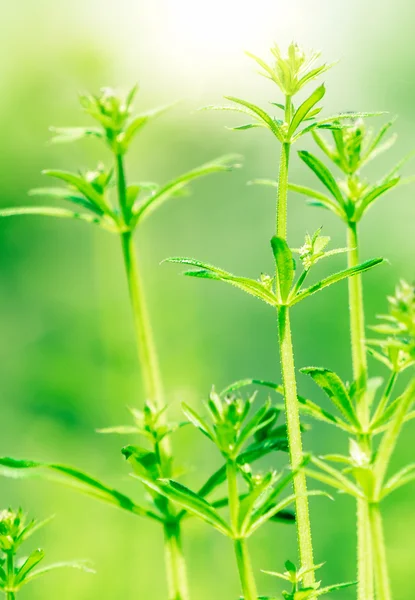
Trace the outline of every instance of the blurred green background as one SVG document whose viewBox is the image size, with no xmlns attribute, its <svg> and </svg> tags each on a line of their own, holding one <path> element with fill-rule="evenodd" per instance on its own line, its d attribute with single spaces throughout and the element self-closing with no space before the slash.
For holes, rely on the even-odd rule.
<svg viewBox="0 0 415 600">
<path fill-rule="evenodd" d="M 22 0 L 1 4 L 0 129 L 2 135 L 0 205 L 27 204 L 27 189 L 44 184 L 41 168 L 88 168 L 109 157 L 95 141 L 65 146 L 48 146 L 48 125 L 76 125 L 89 122 L 77 105 L 77 92 L 108 86 L 124 89 L 139 81 L 141 110 L 182 98 L 181 104 L 142 133 L 128 160 L 129 176 L 161 182 L 223 153 L 236 152 L 245 156 L 242 170 L 210 177 L 194 185 L 192 196 L 168 203 L 139 230 L 137 240 L 145 271 L 146 285 L 168 398 L 177 414 L 181 399 L 197 405 L 215 383 L 219 388 L 234 380 L 251 376 L 278 380 L 275 318 L 262 304 L 225 286 L 181 278 L 176 267 L 158 264 L 171 255 L 192 255 L 250 277 L 273 268 L 268 242 L 273 232 L 274 200 L 272 190 L 245 186 L 251 178 L 276 176 L 278 145 L 266 132 L 229 132 L 224 126 L 241 123 L 231 114 L 195 112 L 199 106 L 220 102 L 223 94 L 239 95 L 260 103 L 278 99 L 275 86 L 255 74 L 255 66 L 242 52 L 247 49 L 264 56 L 274 40 L 284 46 L 293 38 L 304 46 L 322 49 L 325 61 L 342 60 L 327 76 L 326 112 L 345 110 L 387 110 L 397 115 L 398 144 L 369 169 L 373 177 L 414 147 L 415 56 L 413 42 L 414 3 L 410 0 L 324 1 L 214 0 L 204 3 L 187 0 L 71 0 Z M 129 421 L 126 406 L 139 405 L 143 399 L 124 273 L 117 238 L 83 224 L 34 218 L 1 221 L 0 238 L 0 307 L 1 455 L 61 462 L 79 467 L 141 498 L 143 492 L 130 478 L 119 448 L 127 441 L 95 434 L 95 428 Z M 22 505 L 32 515 L 57 517 L 37 538 L 51 561 L 90 557 L 98 571 L 95 576 L 70 571 L 52 574 L 21 593 L 22 598 L 42 599 L 165 598 L 161 531 L 156 527 L 58 485 L 34 478 L 29 481 L 0 480 L 2 507 Z M 385 298 L 400 277 L 413 280 L 415 248 L 413 188 L 404 187 L 380 200 L 362 225 L 363 258 L 384 255 L 391 263 L 364 276 L 368 322 L 385 309 Z M 316 365 L 330 367 L 350 378 L 346 285 L 341 284 L 295 310 L 294 333 L 297 366 Z M 189 521 L 185 541 L 194 600 L 238 598 L 239 590 L 230 544 L 197 521 Z M 350 498 L 338 497 L 335 503 L 321 497 L 311 501 L 317 562 L 328 562 L 322 574 L 326 583 L 355 578 L 354 504 Z M 415 526 L 414 488 L 407 487 L 385 503 L 386 535 L 396 598 L 409 598 L 409 577 L 413 575 Z M 263 530 L 251 541 L 255 569 L 279 570 L 285 558 L 295 558 L 295 529 L 276 525 Z M 176 435 L 176 452 L 187 470 L 185 481 L 194 486 L 219 463 L 208 442 L 189 428 Z M 312 232 L 321 224 L 337 246 L 344 246 L 344 230 L 330 213 L 307 207 L 299 196 L 290 201 L 290 242 L 298 247 L 306 230 Z M 348 441 L 324 426 L 314 426 L 305 439 L 306 447 L 317 452 L 346 450 Z M 415 454 L 409 425 L 394 459 L 398 465 Z M 313 181 L 294 158 L 292 179 L 301 182 Z M 299 376 L 301 392 L 323 401 L 305 376 Z M 275 582 L 259 574 L 261 593 L 273 593 Z M 354 598 L 353 590 L 337 595 L 338 599 Z M 341 267 L 345 258 L 338 257 L 331 264 Z M 380 368 L 371 362 L 372 374 Z"/>
</svg>

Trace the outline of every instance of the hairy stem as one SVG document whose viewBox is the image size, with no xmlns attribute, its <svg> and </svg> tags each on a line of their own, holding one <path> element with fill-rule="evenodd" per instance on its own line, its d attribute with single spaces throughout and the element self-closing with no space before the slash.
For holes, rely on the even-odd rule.
<svg viewBox="0 0 415 600">
<path fill-rule="evenodd" d="M 291 333 L 289 313 L 289 307 L 281 306 L 278 312 L 278 325 L 281 367 L 285 401 L 285 408 L 289 445 L 290 461 L 292 470 L 298 469 L 302 462 L 303 458 L 302 440 L 297 395 L 297 390 Z M 295 476 L 293 481 L 294 485 L 298 544 L 301 566 L 305 570 L 311 569 L 304 577 L 305 588 L 311 586 L 315 583 L 313 550 L 306 477 L 305 473 L 300 470 Z"/>
<path fill-rule="evenodd" d="M 186 565 L 182 550 L 180 524 L 176 521 L 165 523 L 164 528 L 165 550 L 165 558 L 169 595 L 169 600 L 189 600 L 189 595 L 186 583 L 187 580 Z"/>
<path fill-rule="evenodd" d="M 357 499 L 357 571 L 358 581 L 357 596 L 358 600 L 374 600 L 373 558 L 372 535 L 370 520 L 370 505 L 366 498 Z"/>
<path fill-rule="evenodd" d="M 392 596 L 388 572 L 388 568 L 382 518 L 380 509 L 378 504 L 372 504 L 370 507 L 370 518 L 373 541 L 373 552 L 375 579 L 376 595 L 376 600 L 392 600 Z"/>
<path fill-rule="evenodd" d="M 357 382 L 357 409 L 360 420 L 363 424 L 368 424 L 369 420 L 369 409 L 367 402 L 365 393 L 368 375 L 365 335 L 365 321 L 363 299 L 362 279 L 360 273 L 348 279 L 350 322 L 353 371 L 354 380 Z M 357 224 L 352 222 L 348 224 L 347 237 L 348 253 L 348 267 L 356 267 L 359 263 L 359 249 L 357 228 Z"/>
<path fill-rule="evenodd" d="M 159 411 L 163 410 L 165 406 L 164 394 L 155 344 L 141 279 L 137 255 L 134 244 L 132 232 L 128 230 L 121 234 L 122 249 L 132 308 L 145 394 L 147 399 L 152 401 Z M 170 523 L 165 524 L 165 554 L 167 577 L 169 588 L 169 600 L 188 600 L 189 595 L 185 564 L 181 548 L 180 524 L 175 522 L 174 532 Z M 119 203 L 124 220 L 128 221 L 127 192 L 126 180 L 122 156 L 116 155 L 117 182 Z M 159 443 L 158 448 L 164 476 L 171 477 L 171 450 L 169 437 L 165 436 Z M 165 414 L 162 412 L 159 423 L 165 419 Z"/>
<path fill-rule="evenodd" d="M 288 435 L 291 469 L 297 469 L 301 465 L 303 458 L 302 440 L 299 409 L 297 397 L 297 389 L 290 321 L 289 308 L 283 305 L 278 311 L 278 333 L 282 379 L 284 390 L 285 409 Z M 297 533 L 298 547 L 301 566 L 306 572 L 304 579 L 305 588 L 315 585 L 314 561 L 306 476 L 304 472 L 300 470 L 295 476 L 293 481 L 295 494 Z M 282 144 L 279 169 L 277 206 L 276 215 L 276 236 L 287 240 L 287 211 L 288 189 L 288 176 L 291 145 L 288 141 Z M 292 105 L 291 97 L 287 96 L 285 104 L 285 120 L 287 124 L 291 121 Z"/>
<path fill-rule="evenodd" d="M 365 324 L 362 282 L 360 274 L 348 278 L 350 325 L 353 375 L 357 385 L 356 391 L 357 403 L 356 409 L 361 423 L 365 426 L 369 425 L 370 415 L 370 407 L 368 407 L 366 390 L 368 374 L 365 337 Z M 358 586 L 358 600 L 373 600 L 374 596 L 373 579 L 373 544 L 370 517 L 369 499 L 364 498 L 357 500 L 357 556 Z M 348 256 L 348 267 L 354 267 L 359 264 L 359 250 L 357 224 L 350 222 L 348 226 L 347 234 Z M 370 439 L 361 439 L 361 443 L 370 449 Z"/>
<path fill-rule="evenodd" d="M 257 600 L 258 594 L 254 575 L 251 562 L 246 540 L 239 537 L 239 510 L 240 506 L 237 477 L 237 466 L 234 460 L 228 459 L 226 467 L 227 476 L 230 515 L 232 528 L 234 536 L 234 548 L 244 600 Z"/>
</svg>

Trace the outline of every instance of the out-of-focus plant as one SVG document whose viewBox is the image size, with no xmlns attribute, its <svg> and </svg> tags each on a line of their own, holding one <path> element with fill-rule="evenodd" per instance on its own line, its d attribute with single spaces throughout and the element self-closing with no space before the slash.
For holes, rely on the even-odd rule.
<svg viewBox="0 0 415 600">
<path fill-rule="evenodd" d="M 27 556 L 18 557 L 20 546 L 50 520 L 39 522 L 28 519 L 21 509 L 16 511 L 9 509 L 0 511 L 0 589 L 8 600 L 15 600 L 17 594 L 25 585 L 54 570 L 68 567 L 83 570 L 91 573 L 95 572 L 88 565 L 87 561 L 79 561 L 63 562 L 40 566 L 45 556 L 44 550 L 36 549 Z"/>
<path fill-rule="evenodd" d="M 395 488 L 395 477 L 390 485 L 385 479 L 391 455 L 414 400 L 415 388 L 412 381 L 404 393 L 392 401 L 391 397 L 398 375 L 414 363 L 414 287 L 404 282 L 399 285 L 394 297 L 389 298 L 390 312 L 381 318 L 382 323 L 371 328 L 385 335 L 384 339 L 366 340 L 362 282 L 360 275 L 349 281 L 349 296 L 353 383 L 347 388 L 335 374 L 328 370 L 311 368 L 305 370 L 326 392 L 346 418 L 345 407 L 352 407 L 357 422 L 352 423 L 350 417 L 341 423 L 331 418 L 333 423 L 353 436 L 350 446 L 350 456 L 339 459 L 347 464 L 347 470 L 356 479 L 353 484 L 323 461 L 319 461 L 319 465 L 329 480 L 345 491 L 347 486 L 357 500 L 358 562 L 359 600 L 392 600 L 382 522 L 379 501 Z M 395 135 L 386 138 L 394 121 L 388 121 L 377 133 L 368 128 L 362 119 L 351 117 L 347 128 L 332 131 L 333 144 L 329 142 L 315 130 L 313 136 L 320 149 L 342 173 L 342 179 L 338 180 L 321 160 L 308 151 L 299 151 L 300 158 L 315 174 L 326 189 L 326 193 L 295 184 L 290 185 L 291 189 L 307 196 L 310 203 L 330 210 L 346 223 L 349 267 L 353 268 L 359 261 L 359 245 L 358 226 L 363 217 L 378 199 L 386 193 L 414 179 L 400 177 L 401 169 L 413 153 L 403 159 L 373 185 L 360 172 L 366 164 L 391 147 L 396 139 Z M 390 376 L 379 401 L 375 406 L 376 393 L 383 381 L 368 377 L 367 351 L 389 368 Z M 397 476 L 396 483 L 409 480 L 412 467 Z M 378 448 L 374 445 L 374 435 L 384 433 Z"/>
<path fill-rule="evenodd" d="M 59 170 L 48 170 L 43 173 L 64 183 L 65 187 L 43 188 L 32 190 L 32 196 L 66 201 L 75 206 L 71 209 L 55 206 L 36 206 L 7 208 L 0 211 L 0 217 L 20 215 L 39 215 L 82 220 L 99 226 L 119 236 L 125 265 L 136 332 L 144 392 L 148 402 L 140 422 L 146 422 L 152 446 L 151 450 L 158 456 L 160 476 L 171 477 L 173 470 L 173 460 L 170 441 L 170 436 L 175 427 L 167 422 L 165 409 L 167 404 L 162 384 L 157 353 L 145 298 L 138 259 L 135 250 L 133 236 L 137 229 L 147 217 L 163 203 L 169 199 L 178 197 L 187 191 L 191 182 L 208 174 L 232 170 L 235 165 L 236 156 L 225 156 L 196 168 L 162 185 L 151 182 L 140 182 L 128 183 L 125 168 L 125 157 L 137 134 L 152 120 L 166 111 L 165 107 L 134 115 L 131 108 L 138 88 L 134 87 L 125 99 L 110 89 L 104 89 L 100 95 L 80 95 L 80 102 L 85 112 L 97 122 L 97 127 L 52 128 L 55 135 L 52 142 L 57 143 L 71 142 L 91 137 L 103 142 L 111 152 L 114 163 L 109 167 L 100 164 L 97 169 L 83 173 L 75 173 Z M 141 516 L 146 516 L 161 523 L 164 527 L 166 568 L 168 577 L 170 600 L 187 600 L 189 596 L 184 558 L 182 553 L 180 523 L 175 521 L 175 514 L 169 503 L 164 503 L 163 514 L 139 507 L 131 500 L 82 473 L 72 469 L 56 466 L 55 470 L 74 478 L 98 496 Z"/>
<path fill-rule="evenodd" d="M 277 312 L 280 357 L 289 445 L 290 462 L 294 473 L 293 481 L 295 496 L 299 557 L 306 587 L 313 587 L 315 583 L 314 559 L 306 476 L 304 471 L 299 468 L 303 460 L 303 450 L 290 319 L 290 310 L 293 305 L 331 284 L 364 271 L 381 262 L 379 258 L 360 265 L 355 264 L 349 269 L 332 275 L 305 289 L 302 285 L 311 268 L 320 258 L 327 256 L 324 249 L 329 241 L 318 234 L 307 238 L 301 253 L 304 259 L 302 272 L 295 282 L 295 263 L 292 252 L 287 243 L 287 207 L 289 162 L 292 145 L 308 133 L 322 129 L 343 130 L 343 121 L 351 115 L 339 114 L 325 118 L 319 117 L 322 107 L 318 105 L 325 95 L 325 85 L 320 85 L 301 103 L 294 107 L 293 99 L 303 88 L 327 70 L 329 65 L 315 66 L 320 54 L 313 52 L 308 55 L 295 44 L 290 44 L 287 56 L 283 56 L 277 45 L 272 49 L 273 63 L 269 65 L 258 57 L 251 55 L 261 68 L 261 73 L 277 85 L 284 98 L 284 103 L 271 103 L 281 116 L 276 118 L 255 104 L 235 97 L 227 97 L 233 104 L 229 106 L 209 107 L 214 109 L 235 111 L 250 117 L 251 122 L 234 128 L 241 131 L 261 126 L 272 133 L 281 147 L 278 180 L 275 235 L 271 241 L 276 267 L 276 275 L 262 275 L 259 280 L 237 277 L 221 269 L 191 259 L 175 258 L 170 260 L 195 266 L 198 270 L 188 271 L 186 275 L 225 281 L 255 296 L 275 308 Z M 363 112 L 353 116 L 362 117 Z"/>
</svg>

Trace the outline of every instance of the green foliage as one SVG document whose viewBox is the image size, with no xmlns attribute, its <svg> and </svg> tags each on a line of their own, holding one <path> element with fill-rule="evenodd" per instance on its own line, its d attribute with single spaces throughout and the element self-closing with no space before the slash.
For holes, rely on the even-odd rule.
<svg viewBox="0 0 415 600">
<path fill-rule="evenodd" d="M 320 582 L 315 583 L 311 588 L 304 585 L 304 576 L 308 572 L 303 568 L 298 569 L 291 561 L 286 561 L 285 566 L 286 570 L 284 573 L 264 571 L 265 574 L 281 579 L 290 583 L 292 587 L 290 591 L 283 591 L 282 593 L 284 600 L 312 600 L 333 592 L 341 590 L 355 585 L 355 582 L 351 582 L 331 585 L 332 586 L 322 587 Z M 313 571 L 320 569 L 324 563 L 313 567 Z M 261 597 L 265 600 L 276 600 L 276 598 L 271 598 Z"/>
<path fill-rule="evenodd" d="M 372 130 L 367 128 L 362 118 L 351 114 L 349 119 L 338 121 L 343 127 L 332 130 L 333 144 L 328 143 L 320 133 L 316 131 L 312 132 L 313 137 L 318 146 L 329 159 L 342 173 L 345 178 L 338 180 L 319 158 L 308 151 L 302 151 L 298 153 L 300 158 L 314 173 L 329 193 L 329 197 L 316 190 L 299 185 L 291 184 L 292 190 L 310 198 L 309 203 L 330 210 L 346 222 L 359 222 L 376 200 L 392 189 L 403 183 L 410 183 L 412 179 L 402 179 L 399 172 L 414 153 L 409 154 L 395 166 L 380 180 L 373 184 L 361 175 L 361 170 L 366 164 L 391 147 L 396 139 L 395 134 L 383 142 L 385 136 L 393 124 L 393 120 L 387 123 L 375 134 Z"/>
<path fill-rule="evenodd" d="M 321 280 L 307 288 L 302 287 L 311 268 L 320 260 L 345 251 L 345 249 L 337 249 L 329 251 L 324 251 L 330 240 L 328 236 L 320 236 L 320 229 L 312 237 L 307 233 L 304 245 L 298 250 L 290 250 L 286 241 L 281 238 L 273 237 L 271 241 L 271 245 L 276 265 L 276 278 L 262 274 L 258 280 L 236 276 L 224 270 L 191 258 L 175 257 L 166 259 L 167 262 L 189 265 L 197 269 L 185 271 L 184 275 L 199 278 L 226 282 L 274 307 L 287 306 L 292 306 L 319 291 L 333 284 L 366 271 L 383 262 L 381 258 L 369 260 L 357 266 L 340 271 Z M 296 266 L 293 256 L 293 252 L 299 253 L 303 263 L 303 270 L 294 282 L 294 277 Z"/>
<path fill-rule="evenodd" d="M 95 572 L 88 565 L 87 561 L 74 561 L 57 563 L 39 567 L 45 556 L 44 550 L 38 549 L 34 550 L 26 557 L 17 559 L 17 554 L 22 544 L 51 519 L 39 523 L 28 519 L 21 509 L 15 510 L 10 509 L 0 512 L 0 568 L 0 590 L 10 598 L 14 598 L 16 593 L 20 591 L 22 587 L 48 572 L 58 569 L 67 567 L 79 569 L 91 573 Z"/>
</svg>

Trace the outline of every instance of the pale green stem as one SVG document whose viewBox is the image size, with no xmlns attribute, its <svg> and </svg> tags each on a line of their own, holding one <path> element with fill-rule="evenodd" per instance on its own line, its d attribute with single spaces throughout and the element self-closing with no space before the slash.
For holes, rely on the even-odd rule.
<svg viewBox="0 0 415 600">
<path fill-rule="evenodd" d="M 288 306 L 281 306 L 278 311 L 278 332 L 281 368 L 283 386 L 291 468 L 297 471 L 302 463 L 303 457 L 302 440 L 293 349 L 291 333 L 289 310 Z M 298 548 L 301 566 L 306 572 L 304 579 L 304 587 L 310 587 L 315 584 L 314 561 L 306 476 L 300 468 L 293 480 L 295 497 Z M 279 169 L 277 207 L 276 216 L 276 236 L 287 240 L 287 218 L 288 178 L 291 143 L 287 142 L 282 144 Z M 287 96 L 285 106 L 285 120 L 287 124 L 291 121 L 292 104 L 291 97 Z"/>
<path fill-rule="evenodd" d="M 6 559 L 7 581 L 9 585 L 14 583 L 14 573 L 15 569 L 14 564 L 14 551 L 9 551 L 11 552 L 7 552 Z M 15 600 L 15 591 L 7 591 L 6 596 L 7 600 Z"/>
<path fill-rule="evenodd" d="M 180 525 L 177 521 L 173 521 L 164 525 L 165 545 L 165 556 L 169 596 L 169 600 L 189 600 L 189 595 L 186 583 L 187 580 L 186 565 L 182 550 Z"/>
<path fill-rule="evenodd" d="M 363 300 L 362 280 L 359 274 L 348 279 L 350 322 L 353 374 L 357 387 L 357 410 L 360 421 L 365 427 L 369 424 L 370 416 L 370 409 L 367 403 L 366 387 L 368 375 L 365 336 L 365 324 Z M 357 500 L 357 560 L 358 582 L 358 600 L 373 600 L 374 596 L 373 581 L 373 551 L 372 536 L 369 512 L 369 502 L 367 498 Z M 354 267 L 359 264 L 359 250 L 357 228 L 357 223 L 349 223 L 347 232 L 348 256 L 348 267 Z M 359 442 L 366 446 L 370 452 L 370 439 L 366 437 Z"/>
<path fill-rule="evenodd" d="M 365 322 L 363 300 L 362 278 L 360 274 L 348 278 L 350 322 L 353 371 L 354 380 L 357 382 L 357 409 L 360 420 L 364 425 L 368 424 L 370 416 L 365 393 L 368 375 L 366 343 L 365 338 Z M 359 264 L 359 247 L 357 229 L 357 224 L 352 222 L 348 224 L 347 236 L 348 254 L 348 268 L 354 267 Z"/>
<path fill-rule="evenodd" d="M 374 600 L 373 556 L 372 541 L 372 535 L 370 523 L 370 507 L 367 498 L 359 498 L 357 501 L 357 573 L 358 578 L 357 595 L 358 600 Z"/>
<path fill-rule="evenodd" d="M 132 308 L 145 394 L 148 400 L 152 401 L 160 412 L 165 408 L 164 395 L 157 354 L 140 274 L 137 255 L 133 239 L 133 232 L 126 231 L 121 234 L 122 249 Z M 175 521 L 175 530 L 173 536 L 171 523 L 164 523 L 165 543 L 165 559 L 169 591 L 169 600 L 188 600 L 189 594 L 185 564 L 181 548 L 180 533 L 180 524 Z M 128 215 L 126 183 L 123 161 L 121 155 L 116 155 L 117 181 L 120 207 L 125 220 Z M 162 466 L 164 467 L 166 476 L 170 477 L 171 450 L 169 437 L 165 436 L 159 444 L 159 449 Z M 162 412 L 158 423 L 162 423 L 165 418 L 164 412 Z"/>
<path fill-rule="evenodd" d="M 382 518 L 380 508 L 378 504 L 372 504 L 370 507 L 370 518 L 373 543 L 373 552 L 375 579 L 376 595 L 376 600 L 392 600 L 392 595 L 388 571 L 388 566 L 386 552 L 386 547 L 384 535 Z"/>
<path fill-rule="evenodd" d="M 278 326 L 281 367 L 285 401 L 285 408 L 288 436 L 291 468 L 295 470 L 299 468 L 303 460 L 302 440 L 297 395 L 297 390 L 289 314 L 289 307 L 281 306 L 278 312 Z M 301 566 L 304 570 L 308 571 L 304 577 L 304 587 L 310 587 L 315 583 L 313 550 L 306 477 L 305 473 L 300 469 L 293 479 L 295 497 L 297 532 L 298 544 Z"/>
<path fill-rule="evenodd" d="M 234 460 L 228 458 L 227 465 L 227 475 L 229 504 L 231 523 L 234 539 L 234 550 L 236 558 L 241 586 L 244 600 L 258 600 L 258 594 L 247 543 L 245 539 L 239 537 L 239 512 L 240 504 L 237 477 L 237 466 Z"/>
</svg>

